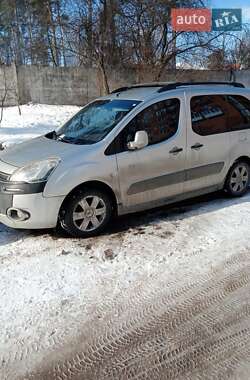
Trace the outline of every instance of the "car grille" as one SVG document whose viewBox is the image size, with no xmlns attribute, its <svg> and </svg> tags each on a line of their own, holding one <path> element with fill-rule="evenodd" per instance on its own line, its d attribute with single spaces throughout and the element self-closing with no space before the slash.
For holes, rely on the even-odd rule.
<svg viewBox="0 0 250 380">
<path fill-rule="evenodd" d="M 11 175 L 1 172 L 0 173 L 0 181 L 1 181 L 5 182 L 9 180 L 10 176 Z"/>
</svg>

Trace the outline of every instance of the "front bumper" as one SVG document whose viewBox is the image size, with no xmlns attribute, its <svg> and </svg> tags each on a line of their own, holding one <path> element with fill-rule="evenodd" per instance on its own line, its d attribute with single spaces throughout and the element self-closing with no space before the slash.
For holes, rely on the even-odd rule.
<svg viewBox="0 0 250 380">
<path fill-rule="evenodd" d="M 7 195 L 0 192 L 0 222 L 8 226 L 9 227 L 21 229 L 35 229 L 52 228 L 56 227 L 60 208 L 65 197 L 44 197 L 43 193 L 15 195 Z M 23 221 L 15 220 L 7 216 L 7 211 L 10 207 L 26 211 L 30 215 L 29 219 Z"/>
</svg>

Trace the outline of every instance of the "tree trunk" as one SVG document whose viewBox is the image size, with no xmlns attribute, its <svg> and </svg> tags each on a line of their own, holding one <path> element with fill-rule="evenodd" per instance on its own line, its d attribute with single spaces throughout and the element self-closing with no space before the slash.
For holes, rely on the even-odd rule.
<svg viewBox="0 0 250 380">
<path fill-rule="evenodd" d="M 49 0 L 47 3 L 47 9 L 48 27 L 47 31 L 48 33 L 48 41 L 50 45 L 50 48 L 52 56 L 53 62 L 56 65 L 54 66 L 59 66 L 59 60 L 58 51 L 56 34 L 56 30 L 52 14 L 51 4 Z M 52 38 L 50 38 L 50 27 L 48 26 L 51 26 L 52 32 Z"/>
<path fill-rule="evenodd" d="M 101 75 L 102 83 L 102 90 L 103 90 L 105 95 L 109 94 L 110 93 L 109 82 L 108 84 L 108 79 L 105 67 L 103 60 L 103 57 L 102 57 L 99 62 L 99 67 Z"/>
</svg>

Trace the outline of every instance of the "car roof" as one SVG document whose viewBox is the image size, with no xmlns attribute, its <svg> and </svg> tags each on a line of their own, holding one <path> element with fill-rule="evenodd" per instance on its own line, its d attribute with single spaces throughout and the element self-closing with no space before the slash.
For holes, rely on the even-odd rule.
<svg viewBox="0 0 250 380">
<path fill-rule="evenodd" d="M 158 91 L 161 87 L 162 86 L 154 87 L 149 86 L 147 87 L 135 87 L 129 88 L 120 92 L 118 92 L 112 93 L 107 96 L 107 98 L 124 99 L 137 100 L 142 101 L 152 96 L 153 98 L 157 93 L 157 89 Z"/>
<path fill-rule="evenodd" d="M 193 93 L 198 92 L 218 93 L 222 91 L 226 93 L 234 92 L 235 93 L 245 93 L 249 94 L 250 89 L 245 88 L 241 83 L 233 82 L 159 82 L 157 83 L 148 83 L 118 88 L 104 98 L 111 99 L 122 99 L 143 101 L 155 98 L 164 93 L 167 94 L 183 94 L 184 91 Z"/>
</svg>

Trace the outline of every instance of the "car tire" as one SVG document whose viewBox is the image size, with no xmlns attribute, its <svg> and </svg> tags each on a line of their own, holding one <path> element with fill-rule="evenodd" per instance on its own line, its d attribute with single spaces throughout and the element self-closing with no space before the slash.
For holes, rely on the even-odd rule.
<svg viewBox="0 0 250 380">
<path fill-rule="evenodd" d="M 109 196 L 103 191 L 95 189 L 86 189 L 70 197 L 64 206 L 60 215 L 59 222 L 64 231 L 73 237 L 82 238 L 86 238 L 98 235 L 106 227 L 112 216 L 112 202 Z"/>
<path fill-rule="evenodd" d="M 237 161 L 231 168 L 228 174 L 225 184 L 225 189 L 228 194 L 233 197 L 240 197 L 245 194 L 248 190 L 249 185 L 250 173 L 249 165 L 244 161 Z"/>
</svg>

